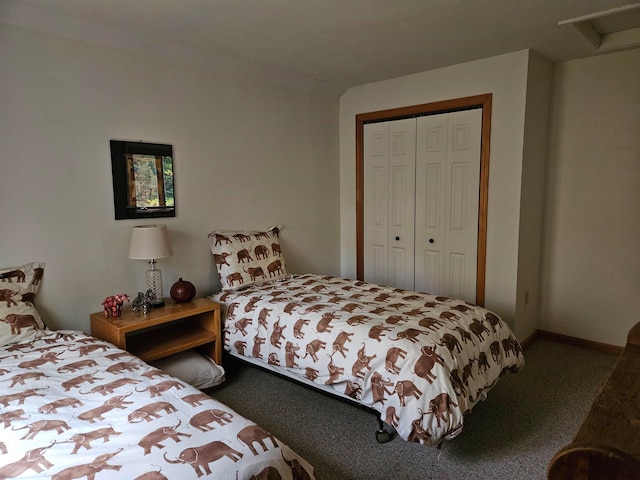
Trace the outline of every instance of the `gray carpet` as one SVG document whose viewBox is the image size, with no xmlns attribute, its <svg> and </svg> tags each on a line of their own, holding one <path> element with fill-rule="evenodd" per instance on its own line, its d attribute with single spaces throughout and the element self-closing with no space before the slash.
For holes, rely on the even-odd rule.
<svg viewBox="0 0 640 480">
<path fill-rule="evenodd" d="M 489 394 L 489 399 L 477 405 L 466 419 L 462 434 L 439 449 L 409 443 L 395 436 L 390 443 L 380 444 L 375 441 L 376 419 L 372 414 L 283 379 L 225 357 L 228 381 L 210 394 L 238 412 L 265 427 L 314 465 L 318 480 L 437 479 L 545 479 L 547 464 L 558 449 L 570 442 L 591 405 L 599 388 L 607 378 L 616 361 L 615 356 L 539 339 L 525 352 L 526 366 L 520 373 L 503 377 Z"/>
</svg>

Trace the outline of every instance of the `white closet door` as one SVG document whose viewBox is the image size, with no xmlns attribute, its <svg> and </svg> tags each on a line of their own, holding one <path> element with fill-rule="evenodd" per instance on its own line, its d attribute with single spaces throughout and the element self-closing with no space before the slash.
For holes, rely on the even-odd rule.
<svg viewBox="0 0 640 480">
<path fill-rule="evenodd" d="M 414 289 L 414 226 L 415 204 L 415 118 L 380 123 L 368 124 L 364 126 L 364 257 L 364 277 L 366 281 L 408 289 Z"/>
<path fill-rule="evenodd" d="M 419 117 L 417 121 L 415 255 L 415 290 L 458 298 L 474 303 L 476 299 L 478 216 L 482 109 Z"/>
</svg>

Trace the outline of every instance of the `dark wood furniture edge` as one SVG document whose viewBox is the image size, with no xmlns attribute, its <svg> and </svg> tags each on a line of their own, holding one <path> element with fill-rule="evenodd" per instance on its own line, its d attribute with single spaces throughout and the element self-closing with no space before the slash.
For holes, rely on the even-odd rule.
<svg viewBox="0 0 640 480">
<path fill-rule="evenodd" d="M 606 478 L 625 479 L 640 479 L 640 378 L 637 374 L 640 370 L 640 321 L 629 331 L 626 345 L 607 381 L 600 390 L 588 414 L 585 418 L 572 443 L 559 450 L 550 462 L 547 474 L 549 480 L 562 480 L 566 479 L 585 480 Z"/>
<path fill-rule="evenodd" d="M 637 323 L 637 324 L 633 326 L 629 332 L 627 339 L 627 345 L 631 344 L 632 345 L 636 345 L 640 346 L 640 322 Z"/>
</svg>

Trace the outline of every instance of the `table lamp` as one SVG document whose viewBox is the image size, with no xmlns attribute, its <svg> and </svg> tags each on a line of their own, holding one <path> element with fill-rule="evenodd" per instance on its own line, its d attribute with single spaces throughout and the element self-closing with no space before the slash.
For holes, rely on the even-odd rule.
<svg viewBox="0 0 640 480">
<path fill-rule="evenodd" d="M 145 275 L 147 290 L 151 290 L 155 296 L 155 300 L 151 304 L 152 308 L 164 306 L 164 302 L 161 271 L 156 268 L 156 259 L 168 257 L 173 254 L 166 225 L 155 224 L 153 225 L 144 225 L 134 226 L 132 230 L 131 240 L 129 254 L 129 258 L 134 259 L 141 259 L 148 260 L 150 266 Z"/>
</svg>

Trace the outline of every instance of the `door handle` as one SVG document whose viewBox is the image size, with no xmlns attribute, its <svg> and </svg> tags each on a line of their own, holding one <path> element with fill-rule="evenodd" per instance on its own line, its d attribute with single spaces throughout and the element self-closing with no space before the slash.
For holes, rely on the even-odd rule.
<svg viewBox="0 0 640 480">
<path fill-rule="evenodd" d="M 396 241 L 399 241 L 400 239 L 399 235 L 398 237 L 397 235 L 395 238 Z"/>
<path fill-rule="evenodd" d="M 433 244 L 434 243 L 434 239 L 432 237 L 430 240 L 429 238 L 429 243 Z"/>
</svg>

